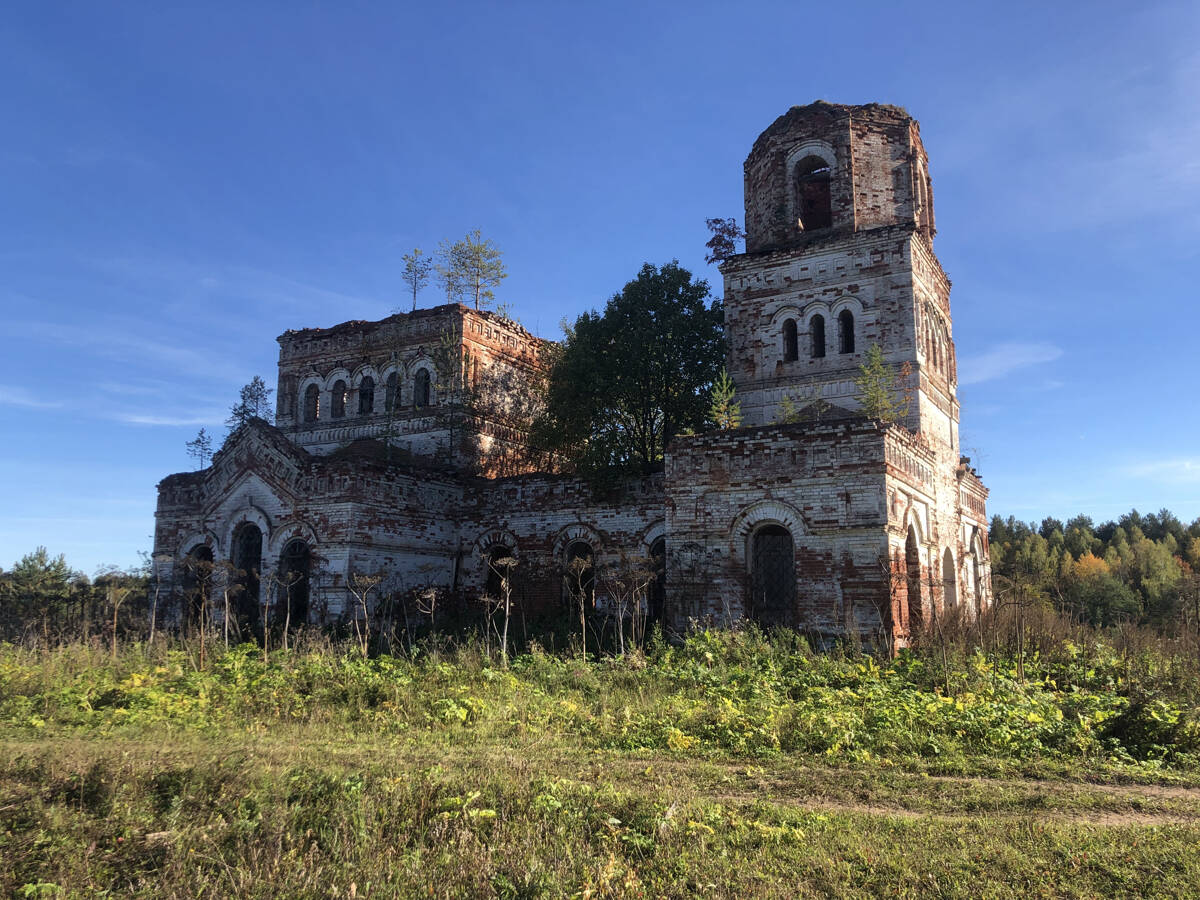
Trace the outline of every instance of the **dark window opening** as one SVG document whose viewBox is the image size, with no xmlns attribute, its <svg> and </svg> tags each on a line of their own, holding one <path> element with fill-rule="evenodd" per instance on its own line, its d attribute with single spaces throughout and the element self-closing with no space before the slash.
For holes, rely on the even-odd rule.
<svg viewBox="0 0 1200 900">
<path fill-rule="evenodd" d="M 246 523 L 238 527 L 233 539 L 232 563 L 237 570 L 236 583 L 238 588 L 232 612 L 240 624 L 253 628 L 259 624 L 260 580 L 263 542 L 261 529 L 251 523 Z"/>
<path fill-rule="evenodd" d="M 427 369 L 420 369 L 416 374 L 414 381 L 414 407 L 427 407 L 430 405 L 431 394 L 430 377 Z"/>
<path fill-rule="evenodd" d="M 765 627 L 793 627 L 796 621 L 795 608 L 796 603 L 795 554 L 793 539 L 789 531 L 780 525 L 765 525 L 754 532 L 751 542 L 751 596 L 748 610 L 750 617 Z"/>
<path fill-rule="evenodd" d="M 783 326 L 784 360 L 788 362 L 798 360 L 798 351 L 797 328 L 795 320 L 791 319 L 786 319 Z"/>
<path fill-rule="evenodd" d="M 831 191 L 830 181 L 831 168 L 822 158 L 811 156 L 800 161 L 795 168 L 795 178 L 798 213 L 798 225 L 801 231 L 809 231 L 827 228 L 832 226 Z"/>
<path fill-rule="evenodd" d="M 281 604 L 289 626 L 295 628 L 308 620 L 310 593 L 309 583 L 311 573 L 312 555 L 308 544 L 300 539 L 289 541 L 281 555 L 279 567 L 280 597 L 285 603 Z"/>
<path fill-rule="evenodd" d="M 304 421 L 309 423 L 317 421 L 319 414 L 319 387 L 315 384 L 310 384 L 305 391 L 304 402 Z"/>
<path fill-rule="evenodd" d="M 590 545 L 584 541 L 574 541 L 569 546 L 567 552 L 567 573 L 566 578 L 569 597 L 574 607 L 583 604 L 585 609 L 592 609 L 595 604 L 595 580 L 594 553 Z"/>
<path fill-rule="evenodd" d="M 810 322 L 810 354 L 812 358 L 823 358 L 826 354 L 825 320 L 822 315 L 815 315 Z"/>
<path fill-rule="evenodd" d="M 358 415 L 370 415 L 374 412 L 375 392 L 375 384 L 374 380 L 371 376 L 367 376 L 362 379 L 358 392 Z"/>
<path fill-rule="evenodd" d="M 393 372 L 388 375 L 385 385 L 385 410 L 390 413 L 395 409 L 398 402 L 398 377 L 397 373 Z"/>
<path fill-rule="evenodd" d="M 334 418 L 341 418 L 345 416 L 347 387 L 345 381 L 339 380 L 333 386 L 331 401 L 331 416 Z"/>
<path fill-rule="evenodd" d="M 839 347 L 839 354 L 850 354 L 855 352 L 854 318 L 852 313 L 847 310 L 843 310 L 838 317 Z"/>
<path fill-rule="evenodd" d="M 923 599 L 921 593 L 921 570 L 918 546 L 914 528 L 910 526 L 906 540 L 905 549 L 905 562 L 909 626 L 911 634 L 919 631 L 923 624 L 924 616 Z"/>
</svg>

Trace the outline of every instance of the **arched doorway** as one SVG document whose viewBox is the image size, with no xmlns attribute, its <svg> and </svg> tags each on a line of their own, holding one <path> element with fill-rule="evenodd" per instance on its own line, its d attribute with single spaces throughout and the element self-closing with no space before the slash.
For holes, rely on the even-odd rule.
<svg viewBox="0 0 1200 900">
<path fill-rule="evenodd" d="M 650 549 L 650 559 L 654 574 L 654 579 L 649 586 L 647 598 L 647 609 L 646 622 L 647 628 L 662 621 L 665 602 L 666 552 L 666 543 L 665 538 L 660 537 L 653 542 Z"/>
<path fill-rule="evenodd" d="M 286 545 L 280 557 L 278 574 L 282 612 L 288 627 L 296 627 L 308 621 L 310 598 L 310 583 L 312 560 L 312 554 L 308 544 L 303 539 L 294 539 Z"/>
<path fill-rule="evenodd" d="M 182 611 L 184 618 L 183 626 L 186 633 L 197 631 L 204 626 L 204 621 L 209 602 L 213 572 L 214 555 L 211 547 L 205 544 L 199 544 L 189 551 L 183 563 L 183 604 Z"/>
<path fill-rule="evenodd" d="M 795 548 L 791 533 L 782 525 L 768 524 L 759 527 L 752 534 L 750 544 L 751 578 L 751 594 L 748 611 L 750 618 L 765 627 L 793 627 L 796 622 Z"/>
<path fill-rule="evenodd" d="M 488 550 L 487 557 L 487 572 L 485 588 L 485 594 L 497 600 L 503 600 L 505 595 L 506 580 L 511 595 L 511 574 L 515 564 L 515 554 L 509 546 L 497 545 Z"/>
<path fill-rule="evenodd" d="M 569 598 L 574 608 L 579 608 L 581 604 L 585 610 L 591 610 L 595 603 L 595 573 L 593 548 L 586 542 L 579 539 L 568 545 L 566 557 L 566 579 Z"/>
<path fill-rule="evenodd" d="M 973 603 L 976 616 L 981 614 L 983 607 L 983 593 L 982 554 L 978 535 L 976 535 L 972 542 L 969 559 L 969 576 Z"/>
<path fill-rule="evenodd" d="M 956 568 L 951 550 L 947 547 L 943 554 L 942 573 L 944 605 L 947 610 L 954 610 L 958 604 L 957 589 Z"/>
<path fill-rule="evenodd" d="M 921 592 L 921 570 L 919 548 L 914 527 L 910 525 L 905 545 L 905 563 L 909 630 L 914 633 L 922 628 L 924 621 L 924 613 L 923 600 Z"/>
<path fill-rule="evenodd" d="M 263 539 L 261 530 L 254 523 L 244 523 L 238 527 L 233 536 L 232 563 L 237 570 L 236 581 L 239 589 L 235 598 L 233 612 L 238 624 L 253 629 L 258 627 L 260 618 L 259 606 L 261 585 L 260 583 Z"/>
</svg>

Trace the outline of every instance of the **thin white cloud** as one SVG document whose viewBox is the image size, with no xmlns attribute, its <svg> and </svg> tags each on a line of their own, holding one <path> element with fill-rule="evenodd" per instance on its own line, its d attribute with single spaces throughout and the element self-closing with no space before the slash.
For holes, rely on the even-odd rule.
<svg viewBox="0 0 1200 900">
<path fill-rule="evenodd" d="M 386 316 L 392 305 L 373 299 L 323 287 L 294 277 L 247 265 L 213 263 L 201 265 L 168 257 L 109 257 L 87 259 L 88 264 L 128 287 L 137 285 L 143 290 L 151 290 L 173 308 L 210 310 L 214 303 L 236 307 L 243 316 L 249 307 L 276 318 L 282 310 L 289 310 L 291 315 L 318 316 L 322 322 L 332 324 L 330 312 L 338 310 L 372 310 Z"/>
<path fill-rule="evenodd" d="M 227 414 L 219 412 L 209 412 L 204 414 L 175 416 L 165 415 L 155 415 L 131 413 L 119 413 L 112 417 L 117 421 L 129 424 L 151 426 L 215 426 L 223 424 Z"/>
<path fill-rule="evenodd" d="M 1200 483 L 1200 457 L 1188 458 L 1179 458 L 1148 461 L 1130 466 L 1126 471 L 1127 475 L 1175 484 L 1193 484 Z"/>
<path fill-rule="evenodd" d="M 1048 342 L 1005 342 L 986 352 L 975 356 L 964 357 L 959 364 L 959 386 L 971 385 L 1001 378 L 1028 367 L 1054 361 L 1063 355 L 1062 349 Z"/>
<path fill-rule="evenodd" d="M 26 321 L 0 324 L 0 333 L 18 337 L 39 339 L 65 346 L 85 348 L 101 357 L 117 361 L 155 365 L 159 371 L 189 374 L 234 383 L 238 380 L 238 368 L 226 360 L 196 348 L 183 346 L 159 339 L 128 333 L 107 323 L 80 325 L 41 321 Z"/>
<path fill-rule="evenodd" d="M 62 407 L 60 403 L 41 400 L 36 397 L 26 389 L 18 386 L 0 386 L 0 406 L 14 406 L 26 408 L 48 409 Z"/>
</svg>

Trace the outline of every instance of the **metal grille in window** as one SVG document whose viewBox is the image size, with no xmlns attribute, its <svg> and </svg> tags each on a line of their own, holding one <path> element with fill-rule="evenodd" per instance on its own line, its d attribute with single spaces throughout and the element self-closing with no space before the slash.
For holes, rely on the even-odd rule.
<svg viewBox="0 0 1200 900">
<path fill-rule="evenodd" d="M 795 616 L 795 601 L 796 593 L 794 559 L 794 545 L 790 534 L 784 527 L 772 525 L 761 528 L 755 533 L 752 544 L 752 554 L 753 558 L 751 612 L 753 618 L 765 625 L 793 625 Z"/>
</svg>

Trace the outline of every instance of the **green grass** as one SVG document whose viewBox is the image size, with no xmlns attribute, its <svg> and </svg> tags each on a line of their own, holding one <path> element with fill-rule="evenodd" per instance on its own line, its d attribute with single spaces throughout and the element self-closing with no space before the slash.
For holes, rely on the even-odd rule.
<svg viewBox="0 0 1200 900">
<path fill-rule="evenodd" d="M 534 653 L 503 670 L 470 651 L 443 658 L 364 660 L 330 651 L 262 656 L 250 647 L 215 656 L 200 670 L 189 653 L 130 649 L 115 660 L 81 646 L 37 655 L 0 647 L 0 893 L 17 896 L 491 897 L 786 896 L 1027 897 L 1196 896 L 1200 890 L 1200 772 L 1196 771 L 1195 687 L 1170 660 L 1123 660 L 1103 647 L 1074 648 L 1026 662 L 1026 681 L 1017 680 L 1009 662 L 964 653 L 949 673 L 916 655 L 884 665 L 865 657 L 819 656 L 751 634 L 699 634 L 681 648 L 660 647 L 641 659 L 582 661 Z"/>
</svg>

